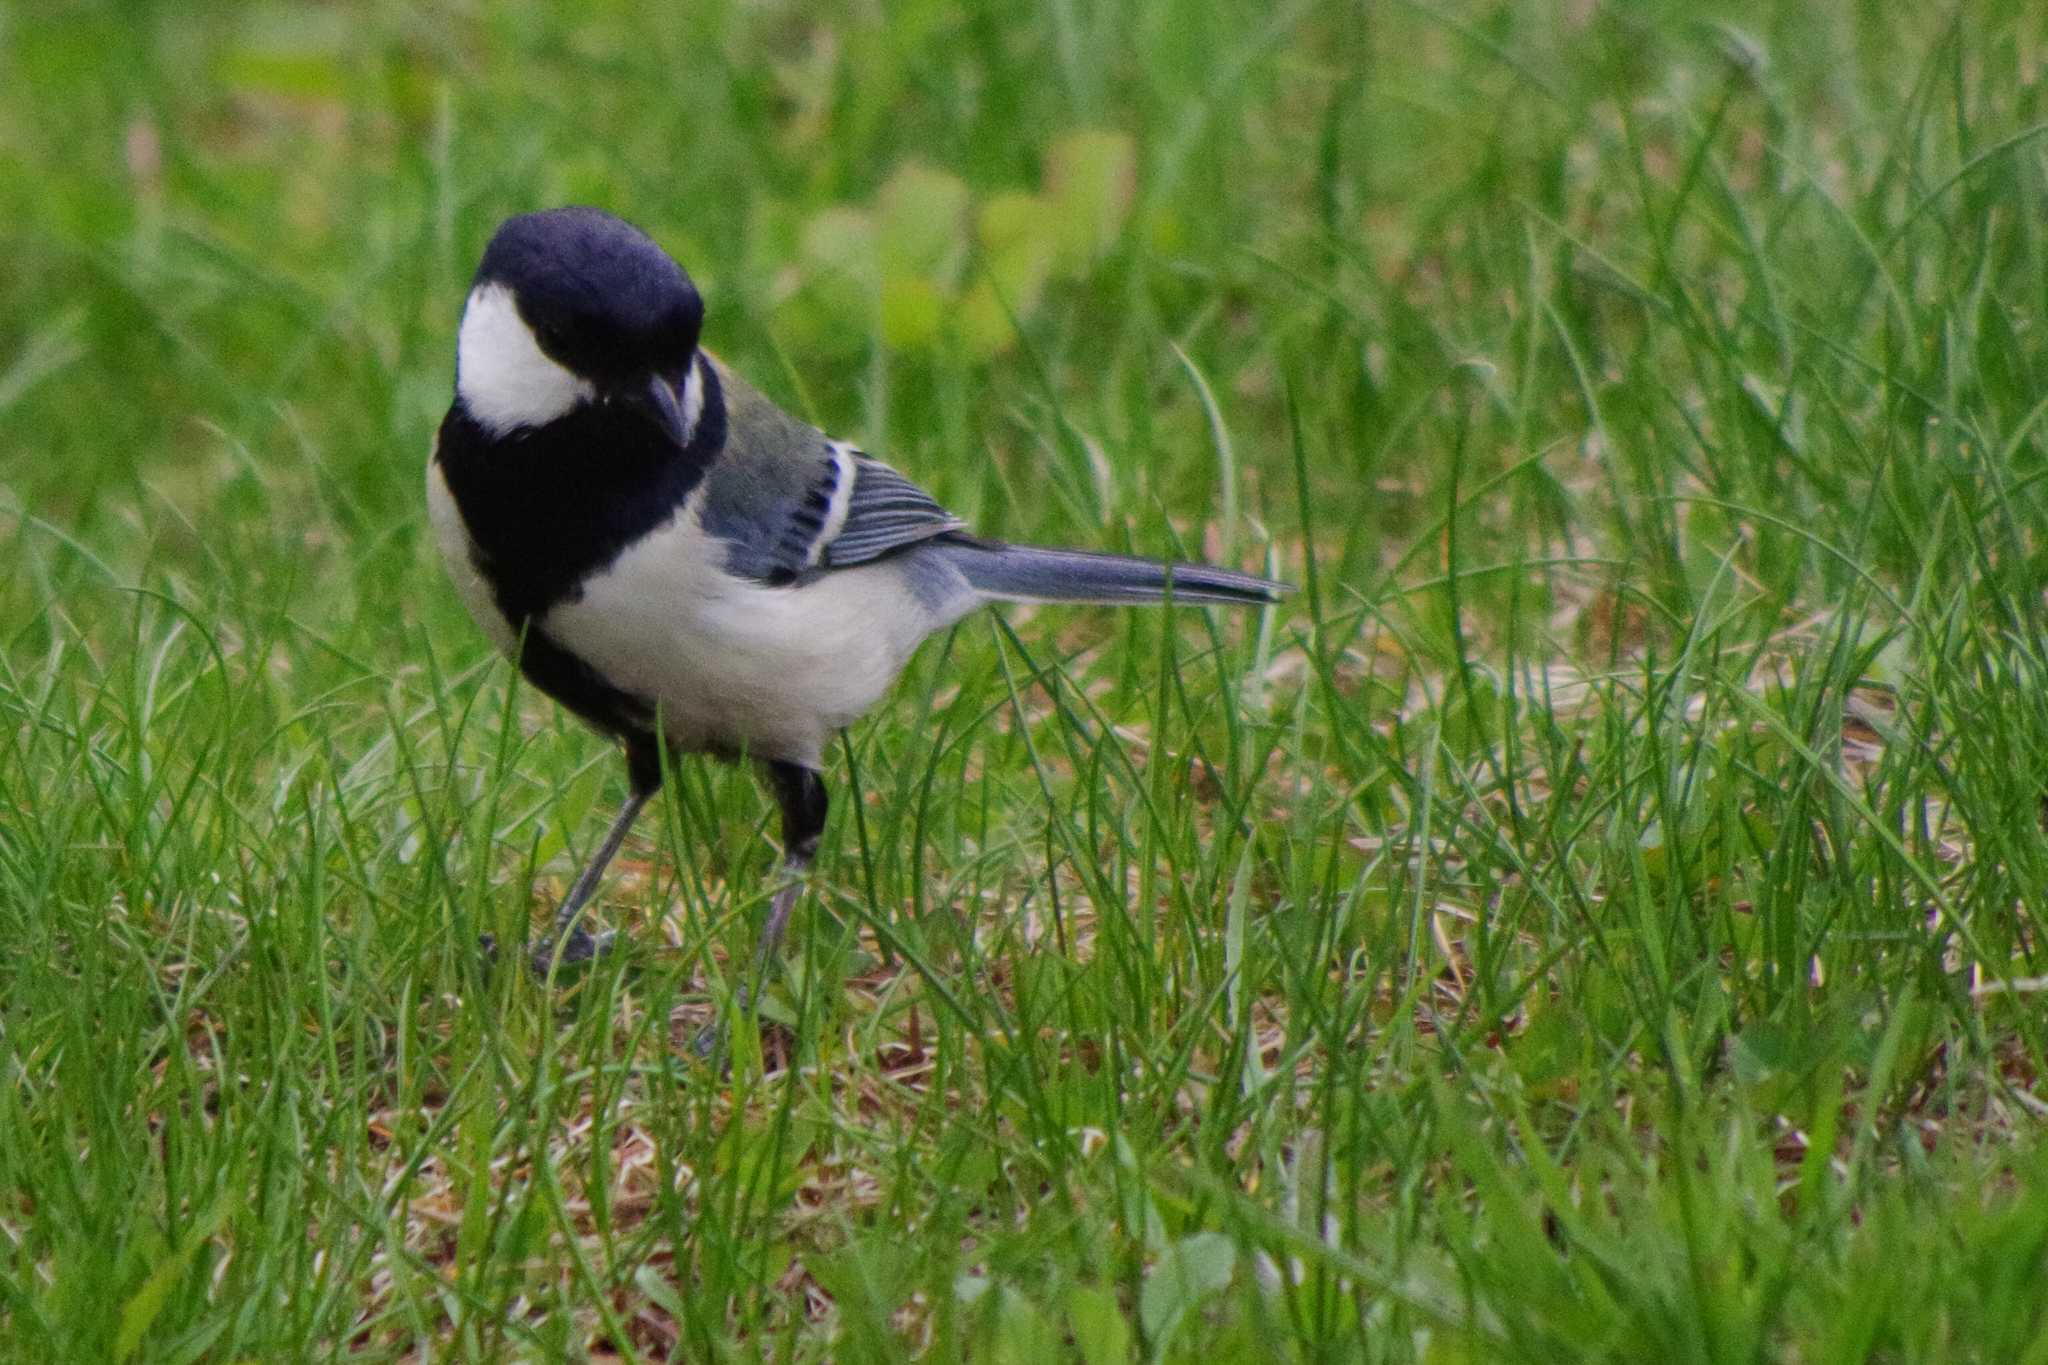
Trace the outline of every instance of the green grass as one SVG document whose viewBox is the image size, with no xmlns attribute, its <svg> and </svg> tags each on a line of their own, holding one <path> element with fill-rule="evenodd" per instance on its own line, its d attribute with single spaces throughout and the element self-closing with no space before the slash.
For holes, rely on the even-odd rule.
<svg viewBox="0 0 2048 1365">
<path fill-rule="evenodd" d="M 46 5 L 0 7 L 0 1170 L 0 1357 L 23 1360 L 778 1359 L 2001 1362 L 2048 1359 L 2048 1087 L 2044 1087 L 2048 764 L 2048 42 L 2034 5 L 1348 3 L 706 4 L 684 10 Z M 423 530 L 421 478 L 469 268 L 501 215 L 568 199 L 605 204 L 654 230 L 704 286 L 711 344 L 793 408 L 885 455 L 992 534 L 1270 565 L 1304 590 L 1267 617 L 1064 610 L 976 618 L 928 647 L 832 760 L 835 812 L 783 973 L 723 1076 L 691 1059 L 694 1032 L 731 1005 L 775 868 L 770 807 L 746 771 L 684 763 L 599 902 L 636 946 L 563 992 L 479 967 L 477 932 L 517 939 L 543 919 L 622 792 L 617 757 L 511 678 L 455 604 Z"/>
</svg>

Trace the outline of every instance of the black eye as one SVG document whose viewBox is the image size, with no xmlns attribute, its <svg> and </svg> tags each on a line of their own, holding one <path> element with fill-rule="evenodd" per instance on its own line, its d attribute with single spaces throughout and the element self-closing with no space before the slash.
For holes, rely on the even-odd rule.
<svg viewBox="0 0 2048 1365">
<path fill-rule="evenodd" d="M 561 328 L 553 324 L 542 324 L 535 329 L 536 338 L 542 348 L 551 351 L 558 349 L 563 338 Z"/>
</svg>

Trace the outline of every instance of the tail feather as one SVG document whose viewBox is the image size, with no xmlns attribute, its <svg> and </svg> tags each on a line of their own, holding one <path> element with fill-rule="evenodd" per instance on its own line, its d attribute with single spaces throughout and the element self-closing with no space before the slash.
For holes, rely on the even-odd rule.
<svg viewBox="0 0 2048 1365">
<path fill-rule="evenodd" d="M 1277 602 L 1293 588 L 1283 583 L 1197 563 L 1174 563 L 1089 551 L 1013 545 L 963 537 L 948 537 L 935 545 L 979 593 L 990 599 L 1025 602 L 1125 605 L 1169 601 L 1185 604 L 1259 605 Z"/>
</svg>

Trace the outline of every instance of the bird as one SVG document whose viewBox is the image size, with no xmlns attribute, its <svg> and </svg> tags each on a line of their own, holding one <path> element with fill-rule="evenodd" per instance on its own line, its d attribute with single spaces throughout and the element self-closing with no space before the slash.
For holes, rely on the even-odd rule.
<svg viewBox="0 0 2048 1365">
<path fill-rule="evenodd" d="M 1289 585 L 1223 568 L 984 539 L 891 465 L 788 414 L 699 344 L 705 305 L 689 274 L 641 229 L 599 208 L 571 206 L 510 216 L 491 235 L 468 291 L 456 336 L 454 394 L 428 459 L 426 501 L 433 536 L 457 595 L 491 642 L 531 685 L 624 750 L 628 795 L 529 957 L 541 978 L 610 950 L 616 934 L 595 932 L 585 913 L 605 871 L 675 759 L 698 755 L 757 764 L 780 814 L 783 875 L 755 941 L 756 972 L 776 954 L 828 819 L 823 753 L 834 736 L 880 702 L 921 641 L 988 603 L 1201 604 L 1264 606 L 1280 601 Z"/>
</svg>

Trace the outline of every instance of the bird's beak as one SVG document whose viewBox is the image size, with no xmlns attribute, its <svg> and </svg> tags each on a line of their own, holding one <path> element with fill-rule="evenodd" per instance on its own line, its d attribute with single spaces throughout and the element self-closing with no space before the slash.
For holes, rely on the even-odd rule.
<svg viewBox="0 0 2048 1365">
<path fill-rule="evenodd" d="M 629 390 L 621 396 L 621 400 L 641 412 L 667 434 L 679 447 L 687 446 L 692 434 L 677 388 L 665 377 L 657 374 L 651 377 L 643 389 Z"/>
</svg>

